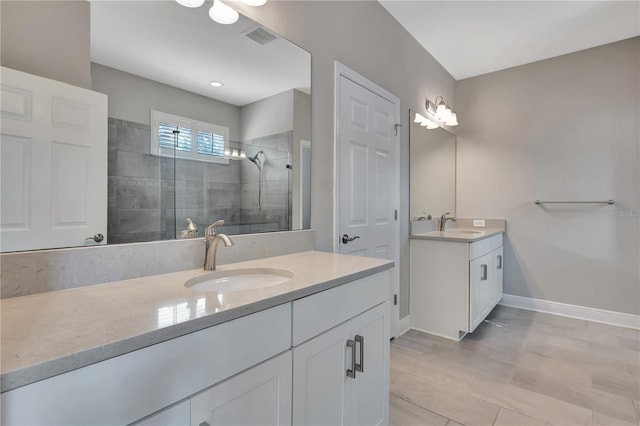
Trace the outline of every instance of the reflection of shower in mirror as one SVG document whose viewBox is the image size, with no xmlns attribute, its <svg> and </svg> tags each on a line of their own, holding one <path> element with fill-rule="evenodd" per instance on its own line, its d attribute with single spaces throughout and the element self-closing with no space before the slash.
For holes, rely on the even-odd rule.
<svg viewBox="0 0 640 426">
<path fill-rule="evenodd" d="M 263 172 L 264 156 L 264 152 L 261 148 L 253 157 L 245 157 L 254 164 L 255 164 L 259 171 L 258 184 L 258 208 L 262 210 L 262 190 Z"/>
</svg>

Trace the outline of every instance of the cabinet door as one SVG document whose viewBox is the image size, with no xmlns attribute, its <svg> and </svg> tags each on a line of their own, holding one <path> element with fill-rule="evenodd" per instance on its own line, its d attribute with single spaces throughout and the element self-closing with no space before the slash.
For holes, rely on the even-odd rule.
<svg viewBox="0 0 640 426">
<path fill-rule="evenodd" d="M 348 321 L 298 346 L 293 349 L 293 425 L 342 425 L 347 423 L 346 415 L 349 409 L 347 396 L 345 390 L 346 382 L 354 380 L 346 376 L 347 365 L 351 366 L 351 350 L 347 350 L 346 342 L 350 339 L 351 325 Z"/>
<path fill-rule="evenodd" d="M 348 389 L 351 393 L 350 414 L 350 425 L 383 425 L 388 424 L 389 390 L 389 303 L 386 302 L 352 319 L 352 336 L 356 343 L 356 367 L 356 375 L 355 380 L 350 380 Z"/>
<path fill-rule="evenodd" d="M 490 302 L 490 297 L 491 291 L 490 280 L 491 270 L 490 272 L 491 254 L 488 254 L 470 261 L 470 304 L 469 331 L 473 332 L 482 321 L 488 313 Z"/>
<path fill-rule="evenodd" d="M 292 374 L 291 367 L 292 359 L 291 350 L 233 377 L 191 398 L 191 426 L 210 425 L 283 425 L 291 424 L 291 384 Z"/>
<path fill-rule="evenodd" d="M 494 290 L 492 307 L 499 303 L 502 298 L 503 294 L 503 268 L 504 266 L 503 247 L 501 247 L 493 252 L 494 259 L 494 278 L 493 282 Z"/>
</svg>

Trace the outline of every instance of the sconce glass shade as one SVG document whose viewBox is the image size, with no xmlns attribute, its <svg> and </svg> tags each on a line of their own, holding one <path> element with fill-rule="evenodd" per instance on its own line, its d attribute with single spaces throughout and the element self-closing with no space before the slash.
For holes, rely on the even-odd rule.
<svg viewBox="0 0 640 426">
<path fill-rule="evenodd" d="M 427 129 L 436 129 L 440 127 L 438 124 L 430 120 L 427 120 L 427 121 L 426 125 L 425 125 Z"/>
<path fill-rule="evenodd" d="M 240 150 L 239 158 L 242 159 L 246 158 L 246 153 L 242 150 Z"/>
<path fill-rule="evenodd" d="M 420 114 L 419 113 L 415 113 L 414 123 L 422 124 L 426 118 Z"/>
<path fill-rule="evenodd" d="M 234 9 L 225 4 L 220 0 L 214 0 L 213 5 L 209 11 L 209 15 L 211 19 L 218 23 L 227 25 L 232 24 L 238 21 L 239 17 L 239 13 Z"/>
<path fill-rule="evenodd" d="M 205 0 L 176 0 L 177 3 L 183 6 L 191 8 L 196 8 L 202 6 L 205 2 Z"/>
<path fill-rule="evenodd" d="M 443 102 L 438 105 L 438 106 L 436 110 L 436 114 L 435 116 L 438 120 L 442 121 L 446 121 L 450 117 L 452 112 L 450 108 Z"/>
<path fill-rule="evenodd" d="M 458 126 L 457 115 L 454 111 L 450 116 L 445 122 L 446 125 L 449 126 Z"/>
<path fill-rule="evenodd" d="M 267 0 L 240 0 L 244 3 L 250 6 L 261 6 L 265 4 L 266 4 Z"/>
</svg>

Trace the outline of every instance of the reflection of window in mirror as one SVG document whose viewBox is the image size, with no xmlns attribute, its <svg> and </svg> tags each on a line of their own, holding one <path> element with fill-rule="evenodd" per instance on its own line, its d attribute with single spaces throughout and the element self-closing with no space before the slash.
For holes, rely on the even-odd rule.
<svg viewBox="0 0 640 426">
<path fill-rule="evenodd" d="M 152 110 L 151 115 L 151 152 L 160 156 L 190 159 L 201 161 L 228 163 L 224 156 L 229 144 L 229 128 L 214 124 Z"/>
<path fill-rule="evenodd" d="M 424 216 L 424 212 L 429 212 L 435 218 L 449 211 L 455 215 L 456 173 L 456 135 L 443 128 L 428 129 L 414 122 L 414 112 L 410 110 L 410 216 L 412 220 Z"/>
</svg>

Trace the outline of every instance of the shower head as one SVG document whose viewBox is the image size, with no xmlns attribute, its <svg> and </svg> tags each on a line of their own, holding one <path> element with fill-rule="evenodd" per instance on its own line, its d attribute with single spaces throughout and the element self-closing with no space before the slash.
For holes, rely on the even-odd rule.
<svg viewBox="0 0 640 426">
<path fill-rule="evenodd" d="M 262 168 L 262 163 L 260 158 L 260 154 L 264 154 L 263 150 L 259 150 L 253 157 L 247 157 L 248 160 L 255 164 L 258 169 L 261 170 Z"/>
</svg>

